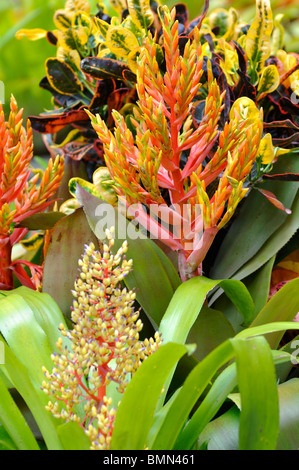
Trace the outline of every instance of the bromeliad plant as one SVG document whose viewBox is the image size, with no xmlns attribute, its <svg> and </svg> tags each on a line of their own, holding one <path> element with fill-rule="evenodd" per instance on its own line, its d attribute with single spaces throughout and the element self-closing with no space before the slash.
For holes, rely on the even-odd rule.
<svg viewBox="0 0 299 470">
<path fill-rule="evenodd" d="M 162 239 L 165 244 L 179 252 L 179 264 L 182 281 L 201 273 L 201 264 L 217 233 L 231 218 L 237 206 L 247 192 L 244 183 L 259 155 L 263 126 L 263 115 L 250 100 L 236 102 L 230 113 L 230 120 L 226 122 L 222 131 L 218 128 L 222 110 L 224 96 L 212 74 L 211 66 L 207 65 L 208 95 L 205 101 L 203 116 L 199 125 L 195 126 L 192 117 L 193 102 L 199 98 L 203 68 L 203 54 L 197 27 L 193 32 L 193 38 L 187 42 L 181 56 L 179 44 L 178 23 L 175 19 L 175 9 L 170 13 L 167 8 L 161 8 L 159 12 L 163 30 L 162 48 L 165 52 L 165 72 L 161 72 L 157 59 L 157 48 L 155 40 L 150 36 L 141 52 L 137 77 L 138 106 L 131 121 L 135 129 L 131 131 L 122 115 L 114 110 L 113 115 L 116 128 L 114 135 L 99 115 L 91 117 L 93 126 L 104 146 L 105 161 L 120 198 L 124 198 L 128 209 L 134 204 L 135 212 L 130 214 L 154 236 Z M 210 198 L 207 192 L 208 187 L 220 177 L 217 189 Z M 149 214 L 145 208 L 159 215 L 160 221 Z M 162 226 L 167 220 L 171 227 Z M 195 209 L 201 206 L 201 214 Z"/>
<path fill-rule="evenodd" d="M 64 159 L 59 157 L 54 160 L 50 159 L 47 169 L 43 172 L 39 171 L 32 175 L 30 164 L 33 157 L 33 138 L 31 124 L 27 121 L 27 129 L 24 128 L 22 116 L 23 110 L 18 110 L 16 100 L 11 96 L 9 118 L 6 122 L 2 106 L 0 106 L 0 166 L 1 170 L 0 191 L 0 281 L 1 289 L 13 289 L 13 272 L 23 282 L 33 288 L 39 287 L 42 273 L 41 267 L 19 260 L 12 261 L 11 255 L 13 245 L 23 239 L 29 231 L 16 225 L 31 215 L 45 211 L 53 202 L 53 198 L 62 178 L 64 169 Z M 22 265 L 27 265 L 31 272 L 31 280 Z"/>
</svg>

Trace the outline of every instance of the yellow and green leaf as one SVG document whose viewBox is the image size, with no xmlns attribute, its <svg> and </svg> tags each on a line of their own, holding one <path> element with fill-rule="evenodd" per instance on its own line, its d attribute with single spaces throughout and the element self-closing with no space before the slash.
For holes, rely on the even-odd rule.
<svg viewBox="0 0 299 470">
<path fill-rule="evenodd" d="M 239 16 L 237 11 L 233 7 L 228 10 L 222 8 L 217 8 L 210 14 L 208 19 L 210 28 L 212 30 L 215 28 L 219 28 L 219 32 L 217 32 L 217 36 L 219 36 L 223 38 L 227 41 L 234 39 L 235 34 L 236 30 L 236 26 L 238 22 Z"/>
<path fill-rule="evenodd" d="M 259 93 L 259 95 L 262 93 L 271 93 L 276 90 L 279 85 L 280 81 L 280 78 L 278 70 L 276 66 L 274 65 L 269 65 L 263 69 L 260 77 L 257 89 Z"/>
<path fill-rule="evenodd" d="M 30 237 L 22 240 L 21 243 L 21 244 L 26 250 L 31 251 L 35 250 L 40 247 L 43 243 L 44 237 L 42 233 L 35 233 Z"/>
<path fill-rule="evenodd" d="M 79 11 L 79 10 L 83 11 L 87 13 L 90 13 L 91 7 L 90 2 L 87 0 L 67 0 L 65 5 L 65 9 L 73 11 Z M 97 2 L 100 3 L 102 6 L 102 2 Z"/>
<path fill-rule="evenodd" d="M 140 26 L 145 29 L 146 29 L 152 24 L 154 17 L 153 13 L 150 7 L 150 0 L 127 0 L 128 7 L 130 15 L 134 22 L 135 22 Z"/>
<path fill-rule="evenodd" d="M 272 55 L 276 55 L 278 50 L 283 48 L 285 31 L 283 26 L 281 23 L 282 20 L 284 15 L 282 14 L 277 14 L 274 19 L 274 28 L 272 36 L 272 48 L 271 53 Z"/>
<path fill-rule="evenodd" d="M 54 15 L 53 20 L 56 27 L 58 29 L 61 31 L 67 31 L 72 25 L 72 19 L 74 15 L 75 14 L 71 11 L 65 10 L 60 9 L 62 10 L 57 10 Z"/>
<path fill-rule="evenodd" d="M 98 42 L 104 41 L 106 40 L 107 34 L 109 27 L 109 23 L 95 16 L 94 18 L 93 16 L 93 21 L 95 26 L 94 29 L 94 33 L 95 37 L 100 41 Z"/>
<path fill-rule="evenodd" d="M 81 59 L 80 55 L 78 51 L 74 49 L 68 50 L 63 49 L 62 47 L 58 47 L 57 52 L 57 59 L 61 61 L 65 62 L 74 70 L 80 70 L 80 65 Z"/>
<path fill-rule="evenodd" d="M 99 167 L 93 174 L 93 183 L 97 190 L 105 201 L 113 205 L 117 203 L 118 198 L 115 189 L 115 184 L 110 175 L 109 171 L 107 167 Z"/>
<path fill-rule="evenodd" d="M 55 58 L 48 58 L 45 65 L 47 77 L 50 84 L 55 90 L 59 92 L 67 95 L 71 95 L 83 91 L 83 85 L 78 78 L 71 67 L 64 62 Z"/>
<path fill-rule="evenodd" d="M 133 50 L 138 50 L 140 46 L 136 37 L 132 32 L 126 29 L 121 26 L 115 26 L 117 27 L 112 27 L 108 29 L 107 36 L 107 45 L 110 50 L 119 58 L 126 58 Z"/>
<path fill-rule="evenodd" d="M 273 28 L 273 20 L 270 0 L 256 0 L 256 15 L 247 33 L 245 46 L 245 50 L 250 62 L 250 71 L 253 82 L 257 84 L 257 72 L 262 68 L 265 61 L 270 55 L 271 51 L 271 36 Z"/>
<path fill-rule="evenodd" d="M 76 189 L 78 183 L 85 191 L 86 191 L 90 194 L 101 199 L 103 199 L 101 195 L 95 186 L 95 185 L 79 177 L 75 177 L 70 179 L 69 184 L 69 190 L 72 196 L 76 197 Z"/>
</svg>

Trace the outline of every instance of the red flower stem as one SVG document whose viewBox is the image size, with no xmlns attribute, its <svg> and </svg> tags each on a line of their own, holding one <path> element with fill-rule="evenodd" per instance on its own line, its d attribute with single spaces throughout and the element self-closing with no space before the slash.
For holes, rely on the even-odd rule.
<svg viewBox="0 0 299 470">
<path fill-rule="evenodd" d="M 11 260 L 11 255 L 12 247 L 10 241 L 8 241 L 5 245 L 0 248 L 0 283 L 3 285 L 7 286 L 7 289 L 13 289 L 13 273 L 11 269 L 10 270 Z"/>
</svg>

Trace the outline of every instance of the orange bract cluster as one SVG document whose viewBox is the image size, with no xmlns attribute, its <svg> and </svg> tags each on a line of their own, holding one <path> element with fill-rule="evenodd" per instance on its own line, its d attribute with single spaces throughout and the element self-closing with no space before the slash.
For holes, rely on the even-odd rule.
<svg viewBox="0 0 299 470">
<path fill-rule="evenodd" d="M 252 101 L 256 113 L 240 102 L 234 106 L 230 118 L 221 131 L 219 126 L 224 96 L 213 76 L 209 61 L 206 68 L 208 91 L 204 106 L 203 116 L 199 124 L 193 119 L 192 112 L 199 96 L 203 71 L 203 57 L 198 30 L 194 29 L 182 51 L 179 42 L 178 23 L 175 19 L 175 8 L 171 12 L 164 6 L 159 12 L 163 28 L 163 40 L 161 46 L 149 35 L 140 55 L 137 77 L 138 104 L 131 121 L 135 129 L 134 134 L 121 114 L 114 111 L 115 131 L 111 132 L 99 115 L 91 117 L 93 126 L 104 145 L 105 160 L 119 196 L 125 198 L 127 206 L 139 204 L 137 221 L 154 234 L 164 234 L 163 241 L 179 253 L 182 279 L 198 274 L 198 269 L 218 230 L 226 224 L 247 191 L 242 185 L 250 172 L 257 156 L 263 128 L 263 116 Z M 150 206 L 154 204 L 163 206 L 163 214 L 174 221 L 172 228 L 163 228 L 163 216 L 153 222 L 149 213 L 142 206 Z M 219 178 L 218 188 L 210 200 L 206 188 Z M 189 230 L 180 230 L 180 237 L 174 236 L 175 226 L 180 224 Z M 200 215 L 196 209 L 198 205 L 202 207 Z M 183 210 L 188 204 L 188 211 Z M 205 231 L 200 233 L 199 227 Z"/>
<path fill-rule="evenodd" d="M 33 175 L 30 166 L 33 155 L 33 141 L 32 128 L 28 120 L 26 130 L 23 126 L 23 109 L 19 110 L 15 99 L 12 95 L 10 103 L 10 113 L 8 121 L 5 120 L 3 108 L 0 103 L 0 247 L 1 251 L 0 282 L 3 287 L 12 287 L 12 272 L 10 264 L 10 254 L 12 245 L 26 234 L 26 230 L 17 228 L 15 230 L 13 225 L 34 214 L 43 211 L 53 203 L 52 199 L 61 181 L 64 170 L 64 159 L 58 156 L 54 161 L 50 159 L 48 166 L 40 180 L 40 172 Z"/>
</svg>

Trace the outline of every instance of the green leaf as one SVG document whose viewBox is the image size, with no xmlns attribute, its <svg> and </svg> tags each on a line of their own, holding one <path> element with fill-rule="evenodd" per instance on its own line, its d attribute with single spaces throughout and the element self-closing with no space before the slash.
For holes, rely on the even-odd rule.
<svg viewBox="0 0 299 470">
<path fill-rule="evenodd" d="M 83 91 L 83 85 L 78 78 L 71 67 L 64 62 L 61 61 L 56 58 L 48 58 L 45 64 L 47 77 L 50 84 L 55 90 L 62 94 L 69 95 L 75 94 Z"/>
<path fill-rule="evenodd" d="M 62 449 L 60 441 L 57 434 L 56 427 L 60 424 L 60 420 L 52 418 L 49 412 L 44 408 L 48 401 L 48 397 L 39 389 L 35 386 L 33 384 L 26 368 L 6 344 L 0 334 L 0 341 L 2 338 L 5 349 L 5 364 L 0 366 L 1 369 L 22 397 L 31 411 L 42 434 L 48 449 L 51 450 L 58 450 Z"/>
<path fill-rule="evenodd" d="M 229 339 L 215 349 L 192 370 L 186 379 L 184 384 L 181 388 L 171 406 L 163 422 L 152 446 L 152 450 L 169 450 L 173 449 L 178 436 L 195 404 L 203 392 L 218 369 L 233 357 L 233 350 L 232 345 Z"/>
<path fill-rule="evenodd" d="M 44 331 L 36 320 L 34 313 L 26 301 L 19 295 L 14 293 L 0 300 L 0 331 L 12 351 L 18 358 L 26 368 L 31 379 L 37 390 L 39 390 L 44 377 L 42 370 L 42 366 L 51 366 L 51 361 L 50 357 L 52 352 L 48 339 Z"/>
<path fill-rule="evenodd" d="M 227 340 L 216 348 L 197 365 L 192 369 L 181 388 L 177 394 L 162 424 L 154 442 L 151 448 L 154 450 L 168 450 L 173 449 L 180 433 L 196 403 L 218 370 L 232 359 L 234 355 L 233 342 L 235 343 L 251 337 L 261 335 L 275 331 L 278 331 L 290 328 L 299 329 L 299 325 L 295 325 L 294 322 L 277 322 L 253 328 L 248 328 L 237 335 L 231 340 Z"/>
<path fill-rule="evenodd" d="M 0 451 L 5 450 L 18 450 L 13 441 L 10 437 L 8 433 L 6 431 L 4 427 L 0 425 Z"/>
<path fill-rule="evenodd" d="M 209 274 L 213 279 L 234 278 L 241 279 L 247 276 L 266 262 L 286 243 L 299 227 L 298 216 L 288 215 L 273 206 L 257 191 L 251 191 L 241 208 L 224 238 L 216 257 L 213 268 Z M 268 181 L 263 184 L 263 189 L 273 192 L 285 207 L 289 207 L 294 211 L 293 207 L 298 190 L 298 183 L 294 182 Z M 299 172 L 299 160 L 297 155 L 289 154 L 275 164 L 272 173 Z M 262 252 L 267 241 L 273 245 L 267 247 L 267 253 Z M 246 266 L 246 262 L 254 264 L 250 265 Z M 296 198 L 296 212 L 298 207 Z M 271 240 L 272 234 L 276 237 Z M 258 259 L 254 258 L 258 253 Z"/>
<path fill-rule="evenodd" d="M 299 296 L 298 292 L 299 284 L 299 277 L 290 281 L 281 288 L 268 302 L 253 321 L 250 327 L 254 328 L 260 325 L 268 325 L 273 322 L 287 322 L 293 320 L 299 310 Z M 283 333 L 279 332 L 268 337 L 268 341 L 273 348 L 277 347 L 281 338 Z"/>
<path fill-rule="evenodd" d="M 44 331 L 50 344 L 52 350 L 54 351 L 59 334 L 58 326 L 62 323 L 67 327 L 66 324 L 65 319 L 59 307 L 52 297 L 48 294 L 35 291 L 24 286 L 18 288 L 11 291 L 6 291 L 4 295 L 18 294 L 24 299 L 33 312 L 37 322 Z"/>
<path fill-rule="evenodd" d="M 212 309 L 203 305 L 188 335 L 186 342 L 188 343 L 194 343 L 198 345 L 194 355 L 198 360 L 201 360 L 210 352 L 227 339 L 234 336 L 235 332 L 231 324 L 222 312 L 217 310 Z"/>
<path fill-rule="evenodd" d="M 58 305 L 65 316 L 70 317 L 70 308 L 73 301 L 73 297 L 71 291 L 74 287 L 74 283 L 78 273 L 78 260 L 83 255 L 84 249 L 84 245 L 92 241 L 97 246 L 97 240 L 89 226 L 82 208 L 79 208 L 59 221 L 56 225 L 54 229 L 44 262 L 43 279 L 43 292 L 50 294 Z M 59 264 L 56 263 L 59 259 Z"/>
<path fill-rule="evenodd" d="M 238 308 L 243 316 L 246 323 L 250 323 L 254 309 L 254 305 L 250 295 L 243 283 L 239 281 L 231 280 L 219 280 L 217 281 L 201 276 L 190 279 L 179 286 L 174 295 L 160 324 L 159 330 L 162 333 L 164 342 L 171 341 L 184 343 L 191 328 L 195 321 L 207 295 L 211 290 L 217 286 L 221 287 Z"/>
<path fill-rule="evenodd" d="M 268 261 L 271 257 L 276 255 L 277 253 L 291 238 L 295 234 L 299 227 L 299 193 L 298 193 L 291 208 L 292 210 L 292 214 L 288 215 L 286 220 L 283 225 L 278 228 L 267 240 L 260 249 L 255 256 L 246 263 L 235 273 L 234 278 L 238 279 L 242 279 L 250 274 L 255 272 L 258 268 Z"/>
<path fill-rule="evenodd" d="M 268 300 L 270 288 L 271 274 L 272 274 L 273 264 L 275 260 L 275 255 L 268 261 L 262 267 L 249 276 L 242 280 L 249 292 L 254 302 L 255 308 L 253 317 L 254 319 L 263 307 L 264 307 Z M 213 305 L 213 308 L 222 312 L 231 324 L 235 330 L 237 332 L 243 329 L 242 323 L 243 319 L 236 307 L 224 293 L 213 302 L 214 296 L 210 300 L 210 305 Z M 219 296 L 220 290 L 216 292 L 215 297 Z"/>
<path fill-rule="evenodd" d="M 298 450 L 299 416 L 298 411 L 299 383 L 299 379 L 295 378 L 278 385 L 279 405 L 279 433 L 277 441 L 276 450 Z M 233 406 L 230 410 L 208 424 L 198 440 L 198 445 L 208 441 L 208 450 L 238 450 L 238 436 L 240 412 L 237 406 Z M 239 407 L 239 398 L 237 393 L 231 396 Z"/>
<path fill-rule="evenodd" d="M 231 341 L 236 354 L 237 376 L 241 400 L 241 407 L 239 437 L 239 450 L 275 450 L 279 429 L 279 412 L 278 395 L 274 365 L 270 348 L 265 338 L 261 336 L 253 338 L 250 338 L 242 341 L 233 339 Z"/>
<path fill-rule="evenodd" d="M 61 218 L 66 216 L 61 212 L 55 211 L 57 212 L 38 213 L 24 219 L 19 223 L 18 222 L 17 227 L 25 227 L 31 230 L 45 230 L 52 229 L 55 225 Z"/>
<path fill-rule="evenodd" d="M 176 449 L 188 450 L 192 448 L 198 437 L 215 415 L 229 394 L 237 384 L 236 368 L 236 364 L 231 364 L 217 377 L 207 395 L 197 409 L 183 430 L 179 435 L 174 447 Z"/>
<path fill-rule="evenodd" d="M 233 406 L 230 410 L 226 412 L 219 417 L 210 422 L 206 427 L 199 437 L 197 445 L 199 447 L 205 443 L 207 443 L 207 450 L 238 450 L 239 421 L 240 412 L 237 406 Z"/>
<path fill-rule="evenodd" d="M 278 385 L 280 413 L 280 427 L 276 450 L 298 450 L 299 422 L 299 378 L 295 378 Z"/>
<path fill-rule="evenodd" d="M 111 450 L 144 450 L 147 443 L 147 439 L 153 420 L 154 413 L 164 384 L 169 373 L 181 357 L 188 352 L 188 347 L 173 343 L 169 343 L 162 346 L 152 355 L 145 360 L 134 375 L 125 392 L 116 415 L 113 434 L 111 444 Z M 138 413 L 136 413 L 136 405 L 138 408 Z"/>
<path fill-rule="evenodd" d="M 20 450 L 39 450 L 39 447 L 29 427 L 19 409 L 10 394 L 1 378 L 0 379 L 0 420 L 16 447 Z"/>
<path fill-rule="evenodd" d="M 64 450 L 89 450 L 91 443 L 89 439 L 82 428 L 80 427 L 78 423 L 71 421 L 58 426 L 57 431 L 59 437 L 62 443 Z"/>
</svg>

